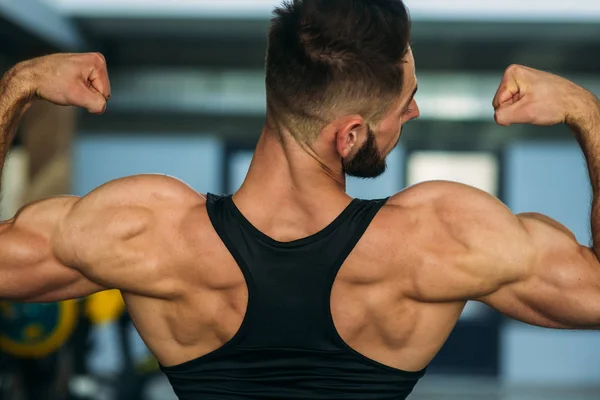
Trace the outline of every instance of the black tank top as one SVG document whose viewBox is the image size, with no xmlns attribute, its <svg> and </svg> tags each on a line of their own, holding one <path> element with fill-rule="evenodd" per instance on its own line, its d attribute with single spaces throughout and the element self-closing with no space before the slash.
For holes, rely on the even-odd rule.
<svg viewBox="0 0 600 400">
<path fill-rule="evenodd" d="M 337 273 L 380 209 L 385 204 L 385 200 L 372 201 L 354 200 L 335 221 L 318 233 L 306 238 L 286 243 L 275 241 L 255 228 L 238 210 L 231 197 L 209 195 L 207 205 L 209 217 L 216 231 L 242 270 L 248 287 L 248 306 L 242 325 L 231 341 L 212 353 L 174 367 L 162 367 L 180 400 L 306 400 L 311 399 L 362 400 L 405 399 L 425 372 L 406 372 L 389 367 L 367 358 L 349 347 L 336 332 L 330 310 L 330 295 Z"/>
</svg>

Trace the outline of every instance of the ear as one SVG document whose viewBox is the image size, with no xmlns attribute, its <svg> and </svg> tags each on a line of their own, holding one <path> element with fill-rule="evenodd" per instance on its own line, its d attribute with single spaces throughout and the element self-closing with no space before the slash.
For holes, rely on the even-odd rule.
<svg viewBox="0 0 600 400">
<path fill-rule="evenodd" d="M 368 129 L 366 121 L 361 116 L 353 116 L 346 118 L 340 122 L 337 129 L 336 142 L 336 149 L 341 158 L 346 158 L 359 148 L 361 143 L 365 140 Z"/>
</svg>

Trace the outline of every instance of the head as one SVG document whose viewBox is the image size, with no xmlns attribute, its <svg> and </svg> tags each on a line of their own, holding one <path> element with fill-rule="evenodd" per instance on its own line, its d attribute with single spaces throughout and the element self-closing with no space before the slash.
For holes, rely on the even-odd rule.
<svg viewBox="0 0 600 400">
<path fill-rule="evenodd" d="M 386 157 L 398 143 L 403 124 L 420 114 L 414 98 L 416 83 L 414 60 L 410 47 L 410 19 L 402 0 L 291 0 L 275 11 L 269 36 L 269 46 L 266 65 L 266 78 L 268 117 L 278 130 L 289 132 L 300 144 L 313 148 L 321 141 L 337 156 L 348 175 L 368 178 L 378 176 L 386 170 Z"/>
</svg>

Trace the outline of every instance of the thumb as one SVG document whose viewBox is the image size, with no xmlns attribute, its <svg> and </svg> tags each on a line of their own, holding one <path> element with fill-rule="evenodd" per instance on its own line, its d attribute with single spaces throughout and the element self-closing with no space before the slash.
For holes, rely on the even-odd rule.
<svg viewBox="0 0 600 400">
<path fill-rule="evenodd" d="M 525 124 L 531 122 L 531 117 L 529 108 L 527 103 L 523 101 L 519 101 L 513 104 L 507 103 L 501 106 L 495 110 L 495 121 L 500 125 L 505 126 L 509 126 L 515 124 Z"/>
<path fill-rule="evenodd" d="M 80 107 L 87 109 L 91 113 L 96 114 L 100 114 L 104 113 L 107 104 L 105 99 L 103 95 L 92 86 L 88 87 L 82 83 L 78 88 L 74 94 L 74 98 L 72 102 L 72 105 Z"/>
</svg>

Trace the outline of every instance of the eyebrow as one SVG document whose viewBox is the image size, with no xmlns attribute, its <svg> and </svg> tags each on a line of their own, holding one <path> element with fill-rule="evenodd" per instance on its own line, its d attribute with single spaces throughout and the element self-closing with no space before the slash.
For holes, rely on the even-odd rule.
<svg viewBox="0 0 600 400">
<path fill-rule="evenodd" d="M 410 98 L 409 97 L 409 101 L 405 104 L 403 108 L 402 107 L 403 112 L 408 108 L 414 99 L 418 90 L 418 84 L 417 84 Z"/>
<path fill-rule="evenodd" d="M 417 84 L 412 94 L 408 103 L 409 105 L 412 102 L 415 97 L 417 92 L 418 92 L 419 86 L 418 88 L 418 84 Z"/>
</svg>

